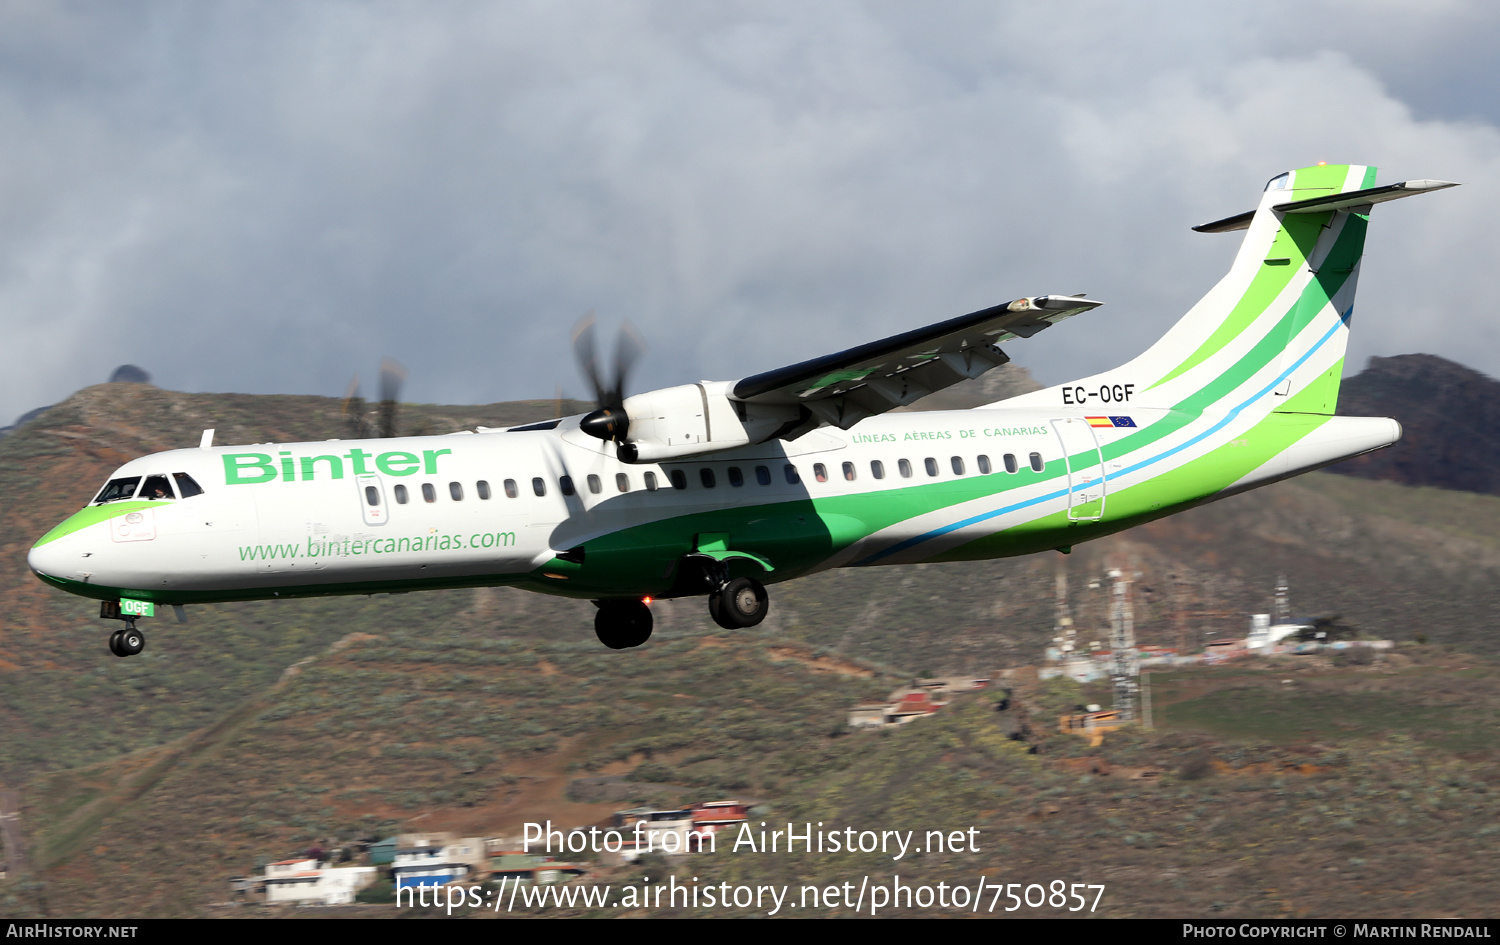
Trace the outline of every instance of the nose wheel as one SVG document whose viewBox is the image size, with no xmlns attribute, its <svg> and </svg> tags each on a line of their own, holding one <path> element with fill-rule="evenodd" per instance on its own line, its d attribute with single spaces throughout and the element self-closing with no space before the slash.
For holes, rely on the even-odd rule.
<svg viewBox="0 0 1500 945">
<path fill-rule="evenodd" d="M 726 629 L 741 629 L 758 625 L 766 616 L 769 606 L 769 598 L 764 586 L 754 579 L 742 577 L 723 583 L 708 596 L 710 614 L 715 623 Z"/>
<path fill-rule="evenodd" d="M 108 645 L 111 652 L 118 657 L 127 657 L 137 655 L 144 649 L 145 639 L 143 632 L 136 628 L 133 622 L 129 622 L 125 628 L 118 630 L 111 634 Z"/>
</svg>

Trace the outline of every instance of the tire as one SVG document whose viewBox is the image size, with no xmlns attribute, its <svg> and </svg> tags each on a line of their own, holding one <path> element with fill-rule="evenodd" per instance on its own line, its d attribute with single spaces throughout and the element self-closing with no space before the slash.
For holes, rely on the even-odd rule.
<svg viewBox="0 0 1500 945">
<path fill-rule="evenodd" d="M 595 621 L 596 636 L 604 645 L 612 649 L 623 649 L 636 647 L 645 643 L 651 637 L 654 621 L 650 609 L 644 602 L 637 600 L 600 602 Z"/>
<path fill-rule="evenodd" d="M 117 654 L 123 656 L 133 656 L 139 654 L 144 649 L 145 641 L 143 632 L 132 627 L 128 627 L 118 632 L 118 644 Z"/>
<path fill-rule="evenodd" d="M 711 618 L 717 625 L 725 629 L 732 630 L 741 629 L 741 625 L 733 621 L 730 617 L 726 616 L 720 594 L 716 591 L 708 596 L 708 607 Z"/>
<path fill-rule="evenodd" d="M 113 631 L 108 640 L 108 646 L 111 653 L 118 657 L 124 657 L 128 655 L 120 649 L 120 638 L 123 632 L 122 630 Z"/>
<path fill-rule="evenodd" d="M 760 624 L 768 612 L 768 595 L 763 585 L 750 578 L 738 578 L 723 585 L 715 594 L 718 599 L 718 606 L 724 619 L 720 624 L 736 628 L 747 628 Z"/>
</svg>

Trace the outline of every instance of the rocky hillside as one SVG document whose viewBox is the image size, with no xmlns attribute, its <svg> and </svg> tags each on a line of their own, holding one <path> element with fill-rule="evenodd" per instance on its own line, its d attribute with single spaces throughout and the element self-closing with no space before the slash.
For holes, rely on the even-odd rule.
<svg viewBox="0 0 1500 945">
<path fill-rule="evenodd" d="M 1335 466 L 1331 470 L 1343 475 L 1488 494 L 1500 494 L 1500 381 L 1434 355 L 1415 354 L 1372 359 L 1365 371 L 1343 382 L 1337 413 L 1349 416 L 1388 416 L 1397 419 L 1403 426 L 1403 439 L 1397 445 Z"/>
<path fill-rule="evenodd" d="M 9 915 L 211 915 L 255 859 L 410 826 L 502 835 L 530 817 L 593 821 L 618 805 L 733 796 L 765 797 L 782 817 L 878 828 L 982 828 L 985 855 L 911 864 L 934 881 L 981 872 L 1028 883 L 1041 876 L 1110 884 L 1113 915 L 1254 915 L 1381 914 L 1481 912 L 1493 887 L 1493 837 L 1472 825 L 1495 819 L 1497 670 L 1488 658 L 1500 612 L 1500 498 L 1320 473 L 1279 484 L 1060 554 L 980 563 L 837 571 L 772 588 L 771 617 L 757 630 L 729 635 L 712 625 L 699 599 L 657 604 L 658 635 L 638 652 L 606 652 L 592 639 L 590 605 L 502 589 L 193 607 L 189 625 L 150 621 L 151 647 L 134 660 L 110 657 L 94 606 L 43 587 L 24 567 L 30 542 L 85 501 L 118 463 L 143 453 L 196 443 L 202 428 L 216 427 L 220 443 L 318 439 L 343 433 L 337 400 L 188 394 L 114 383 L 81 391 L 0 441 L 0 790 L 19 790 L 37 881 L 0 884 L 0 912 Z M 1406 661 L 1344 671 L 1318 662 L 1161 682 L 1163 733 L 1089 753 L 1067 738 L 1011 743 L 992 704 L 972 700 L 939 724 L 863 739 L 845 735 L 844 711 L 911 676 L 990 671 L 1034 664 L 1051 635 L 1056 570 L 1069 574 L 1073 615 L 1083 630 L 1106 626 L 1105 567 L 1138 570 L 1136 624 L 1141 642 L 1188 645 L 1244 631 L 1249 613 L 1267 611 L 1277 574 L 1289 575 L 1297 613 L 1334 614 L 1366 633 L 1408 642 Z M 556 408 L 547 402 L 403 409 L 403 429 L 434 432 L 544 418 Z M 867 858 L 819 862 L 742 859 L 693 867 L 726 880 L 793 876 L 842 881 L 886 865 Z M 1025 694 L 1036 733 L 1072 704 L 1106 697 L 1065 688 Z M 1117 783 L 1097 774 L 1099 762 L 1167 772 L 1158 786 Z M 1266 883 L 1265 876 L 1317 874 L 1317 884 Z M 622 795 L 598 796 L 599 779 L 618 778 Z M 1447 863 L 1482 864 L 1447 876 Z"/>
</svg>

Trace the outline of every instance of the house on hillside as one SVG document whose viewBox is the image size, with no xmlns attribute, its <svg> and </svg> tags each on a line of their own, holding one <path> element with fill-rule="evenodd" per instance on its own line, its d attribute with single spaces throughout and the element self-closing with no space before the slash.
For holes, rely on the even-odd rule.
<svg viewBox="0 0 1500 945">
<path fill-rule="evenodd" d="M 680 855 L 695 851 L 705 835 L 696 833 L 693 809 L 654 810 L 647 808 L 636 808 L 618 812 L 614 816 L 614 825 L 625 837 L 629 854 L 621 853 L 627 861 L 645 853 Z"/>
<path fill-rule="evenodd" d="M 940 708 L 948 704 L 948 700 L 924 690 L 898 690 L 891 695 L 892 701 L 887 710 L 887 724 L 906 724 L 918 718 L 936 713 Z"/>
<path fill-rule="evenodd" d="M 950 703 L 954 694 L 987 688 L 991 679 L 982 677 L 940 677 L 915 680 L 912 687 L 894 690 L 886 703 L 856 705 L 849 710 L 848 723 L 851 728 L 878 728 L 909 723 L 918 718 L 932 714 Z"/>
<path fill-rule="evenodd" d="M 694 804 L 690 806 L 693 823 L 693 830 L 688 839 L 693 853 L 716 848 L 714 844 L 707 842 L 708 838 L 726 830 L 735 831 L 749 819 L 749 803 L 737 800 L 722 800 Z"/>
<path fill-rule="evenodd" d="M 486 842 L 481 838 L 456 838 L 450 833 L 433 833 L 429 834 L 403 834 L 398 836 L 392 863 L 392 877 L 398 890 L 406 887 L 443 885 L 471 877 L 487 866 Z"/>
<path fill-rule="evenodd" d="M 288 902 L 302 904 L 335 905 L 352 903 L 357 893 L 375 880 L 377 871 L 374 866 L 333 868 L 317 859 L 290 859 L 267 864 L 262 880 L 267 904 Z"/>
<path fill-rule="evenodd" d="M 525 885 L 550 885 L 572 881 L 588 874 L 588 868 L 582 864 L 557 861 L 554 857 L 542 854 L 530 853 L 520 849 L 510 849 L 493 852 L 489 855 L 490 879 L 504 884 L 517 883 Z"/>
</svg>

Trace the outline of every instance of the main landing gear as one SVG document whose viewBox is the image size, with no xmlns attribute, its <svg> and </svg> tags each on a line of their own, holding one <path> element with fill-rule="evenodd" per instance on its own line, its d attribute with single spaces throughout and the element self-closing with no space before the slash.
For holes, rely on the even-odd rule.
<svg viewBox="0 0 1500 945">
<path fill-rule="evenodd" d="M 769 603 L 768 595 L 763 585 L 751 578 L 743 577 L 723 582 L 709 594 L 708 601 L 710 614 L 715 623 L 726 629 L 741 629 L 758 625 L 767 615 Z"/>
<path fill-rule="evenodd" d="M 653 616 L 648 606 L 644 601 L 636 599 L 604 600 L 594 602 L 598 608 L 595 621 L 596 637 L 606 646 L 612 649 L 622 649 L 640 646 L 651 637 L 653 626 Z"/>
<path fill-rule="evenodd" d="M 725 629 L 737 630 L 756 626 L 764 620 L 769 608 L 769 598 L 765 587 L 758 581 L 746 577 L 726 579 L 721 572 L 717 575 L 705 575 L 706 581 L 712 589 L 708 596 L 709 611 L 714 622 Z M 653 616 L 645 601 L 638 599 L 605 599 L 593 601 L 596 605 L 595 632 L 600 642 L 612 649 L 636 648 L 648 641 L 653 630 Z M 682 596 L 692 595 L 691 590 Z"/>
<path fill-rule="evenodd" d="M 144 633 L 135 627 L 134 620 L 129 620 L 125 628 L 112 632 L 108 643 L 110 651 L 118 657 L 127 657 L 137 655 L 143 650 L 145 643 Z"/>
</svg>

